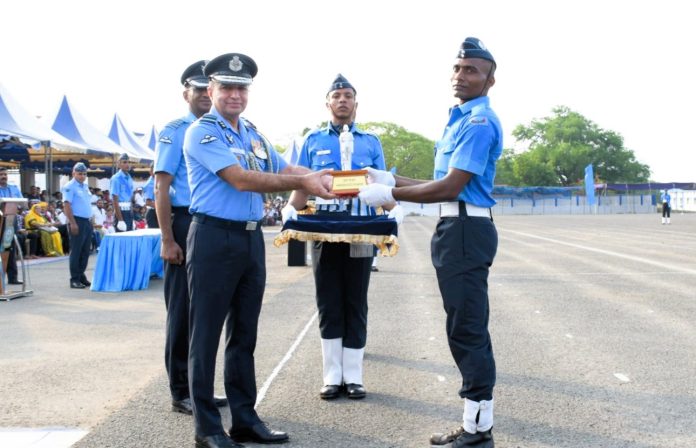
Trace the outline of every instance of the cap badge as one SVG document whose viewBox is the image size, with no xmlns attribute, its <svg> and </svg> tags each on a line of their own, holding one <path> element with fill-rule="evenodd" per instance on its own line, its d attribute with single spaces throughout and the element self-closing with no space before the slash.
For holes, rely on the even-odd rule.
<svg viewBox="0 0 696 448">
<path fill-rule="evenodd" d="M 238 56 L 234 56 L 232 60 L 229 63 L 229 67 L 233 72 L 237 72 L 241 70 L 243 66 L 243 64 L 240 60 Z"/>
<path fill-rule="evenodd" d="M 481 40 L 478 40 L 478 45 L 480 49 L 487 51 L 487 48 L 486 47 Z"/>
</svg>

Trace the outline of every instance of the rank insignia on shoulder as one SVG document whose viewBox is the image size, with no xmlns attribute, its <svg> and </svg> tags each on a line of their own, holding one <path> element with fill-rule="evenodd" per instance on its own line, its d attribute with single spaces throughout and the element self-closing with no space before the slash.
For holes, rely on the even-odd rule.
<svg viewBox="0 0 696 448">
<path fill-rule="evenodd" d="M 241 119 L 246 127 L 255 130 L 257 130 L 256 126 L 246 118 L 245 117 L 241 117 Z"/>
<path fill-rule="evenodd" d="M 202 122 L 217 124 L 217 117 L 213 114 L 204 114 L 199 120 Z"/>
<path fill-rule="evenodd" d="M 187 121 L 181 118 L 173 120 L 165 125 L 165 128 L 177 129 L 178 128 L 184 124 L 188 122 Z"/>
<path fill-rule="evenodd" d="M 212 142 L 218 140 L 217 137 L 206 134 L 200 142 L 202 144 L 204 144 Z"/>
<path fill-rule="evenodd" d="M 267 155 L 264 147 L 262 143 L 258 140 L 251 140 L 252 148 L 255 155 L 257 157 L 261 159 L 266 160 L 268 156 Z"/>
<path fill-rule="evenodd" d="M 172 142 L 172 140 L 167 136 L 161 136 L 158 141 L 162 143 L 171 144 Z"/>
<path fill-rule="evenodd" d="M 217 123 L 222 129 L 226 129 L 228 128 L 227 126 L 223 120 L 218 120 Z"/>
<path fill-rule="evenodd" d="M 484 125 L 488 123 L 488 121 L 486 117 L 472 117 L 469 121 L 470 124 L 475 125 Z"/>
</svg>

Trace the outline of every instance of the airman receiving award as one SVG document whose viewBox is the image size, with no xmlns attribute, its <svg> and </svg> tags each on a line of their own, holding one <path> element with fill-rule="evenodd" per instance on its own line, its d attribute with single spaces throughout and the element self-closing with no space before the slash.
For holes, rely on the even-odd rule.
<svg viewBox="0 0 696 448">
<path fill-rule="evenodd" d="M 333 180 L 332 193 L 341 196 L 349 197 L 357 195 L 360 187 L 367 184 L 367 170 L 352 170 L 353 136 L 349 129 L 348 125 L 344 125 L 341 133 L 339 137 L 341 158 L 341 171 L 336 171 L 332 172 Z"/>
</svg>

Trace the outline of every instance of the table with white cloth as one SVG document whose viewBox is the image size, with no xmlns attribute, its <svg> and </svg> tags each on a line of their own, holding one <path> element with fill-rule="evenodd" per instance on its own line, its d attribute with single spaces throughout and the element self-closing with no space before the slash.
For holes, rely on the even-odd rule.
<svg viewBox="0 0 696 448">
<path fill-rule="evenodd" d="M 147 289 L 151 276 L 163 277 L 163 261 L 160 256 L 161 234 L 159 229 L 141 229 L 127 232 L 108 234 L 103 237 L 100 245 L 94 274 L 91 287 L 92 291 L 112 292 Z"/>
</svg>

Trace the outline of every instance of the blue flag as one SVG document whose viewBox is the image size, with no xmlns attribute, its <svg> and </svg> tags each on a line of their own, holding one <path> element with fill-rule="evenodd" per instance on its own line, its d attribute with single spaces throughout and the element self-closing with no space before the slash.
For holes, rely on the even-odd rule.
<svg viewBox="0 0 696 448">
<path fill-rule="evenodd" d="M 593 206 L 595 203 L 594 176 L 593 171 L 593 167 L 591 163 L 585 167 L 585 175 L 584 179 L 585 183 L 585 188 L 587 200 L 587 204 Z"/>
</svg>

